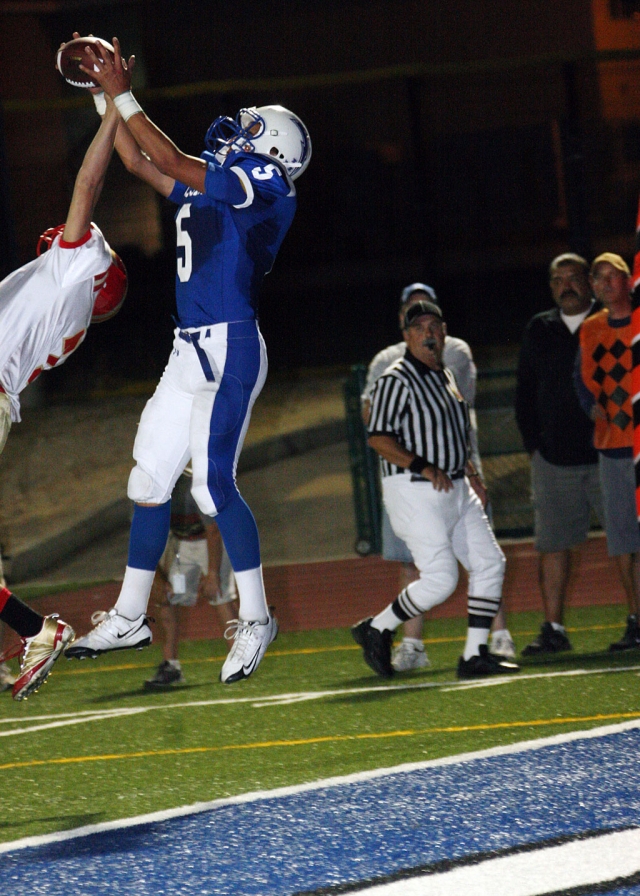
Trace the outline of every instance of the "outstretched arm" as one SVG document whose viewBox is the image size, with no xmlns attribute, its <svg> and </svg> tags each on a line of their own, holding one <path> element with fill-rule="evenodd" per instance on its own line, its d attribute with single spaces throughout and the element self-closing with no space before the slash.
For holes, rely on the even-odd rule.
<svg viewBox="0 0 640 896">
<path fill-rule="evenodd" d="M 149 184 L 163 196 L 169 196 L 173 189 L 175 181 L 161 173 L 148 157 L 144 155 L 130 133 L 124 122 L 120 120 L 115 142 L 115 148 L 127 170 Z M 105 114 L 106 108 L 105 96 L 102 87 L 88 88 L 94 96 L 96 107 L 102 118 Z M 129 72 L 133 71 L 134 57 L 130 59 Z M 77 39 L 81 37 L 80 33 L 75 31 L 72 38 Z M 64 47 L 64 42 L 60 47 Z"/>
<path fill-rule="evenodd" d="M 110 100 L 107 105 L 107 110 L 99 128 L 87 151 L 77 176 L 62 238 L 67 242 L 75 242 L 88 232 L 94 210 L 101 193 L 107 168 L 111 158 L 119 122 L 119 114 Z"/>
<path fill-rule="evenodd" d="M 207 166 L 204 160 L 183 153 L 145 114 L 130 94 L 131 74 L 134 57 L 130 58 L 128 63 L 122 58 L 118 39 L 114 38 L 113 43 L 115 54 L 113 59 L 109 53 L 104 53 L 105 59 L 101 60 L 87 47 L 87 51 L 93 62 L 93 70 L 83 69 L 92 76 L 112 99 L 124 96 L 129 98 L 128 110 L 120 106 L 120 110 L 130 134 L 139 148 L 162 175 L 192 187 L 200 192 L 204 192 L 204 184 Z"/>
<path fill-rule="evenodd" d="M 115 147 L 126 169 L 150 185 L 163 196 L 168 197 L 171 193 L 175 184 L 175 179 L 162 173 L 150 159 L 143 153 L 130 132 L 127 124 L 120 120 L 115 143 Z"/>
</svg>

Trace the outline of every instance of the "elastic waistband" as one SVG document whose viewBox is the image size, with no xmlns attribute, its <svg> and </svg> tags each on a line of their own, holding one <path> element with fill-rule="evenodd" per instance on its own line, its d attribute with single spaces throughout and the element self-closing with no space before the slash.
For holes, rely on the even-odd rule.
<svg viewBox="0 0 640 896">
<path fill-rule="evenodd" d="M 465 474 L 464 470 L 460 470 L 452 474 L 447 474 L 451 480 L 458 480 L 464 478 Z M 416 475 L 412 475 L 410 482 L 429 482 L 430 480 L 424 478 L 424 477 Z"/>
<path fill-rule="evenodd" d="M 258 331 L 258 325 L 256 319 L 249 319 L 247 320 L 224 322 L 196 327 L 183 328 L 178 325 L 177 330 L 178 336 L 185 342 L 190 343 L 209 338 L 216 335 L 216 331 L 219 333 L 224 327 L 226 334 L 226 338 L 239 338 L 256 335 Z"/>
</svg>

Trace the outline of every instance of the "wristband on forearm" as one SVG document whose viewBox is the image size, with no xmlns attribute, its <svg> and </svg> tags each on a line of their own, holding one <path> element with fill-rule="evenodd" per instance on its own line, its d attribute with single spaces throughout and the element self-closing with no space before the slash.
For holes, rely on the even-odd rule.
<svg viewBox="0 0 640 896">
<path fill-rule="evenodd" d="M 104 92 L 101 92 L 96 94 L 92 94 L 93 99 L 96 109 L 98 113 L 102 118 L 106 112 L 106 100 Z"/>
<path fill-rule="evenodd" d="M 428 464 L 428 461 L 423 457 L 417 456 L 410 464 L 408 468 L 410 472 L 417 475 L 421 475 L 421 474 L 424 469 Z"/>
<path fill-rule="evenodd" d="M 119 95 L 114 98 L 114 103 L 120 114 L 124 122 L 127 122 L 129 118 L 138 113 L 143 111 L 141 107 L 132 95 L 131 91 L 128 91 Z"/>
</svg>

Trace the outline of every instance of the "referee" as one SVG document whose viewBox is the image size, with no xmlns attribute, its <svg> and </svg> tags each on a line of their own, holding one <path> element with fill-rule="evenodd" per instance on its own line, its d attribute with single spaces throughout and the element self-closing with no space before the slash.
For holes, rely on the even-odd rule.
<svg viewBox="0 0 640 896">
<path fill-rule="evenodd" d="M 387 369 L 374 386 L 369 424 L 369 444 L 381 457 L 383 499 L 394 531 L 408 545 L 421 577 L 403 589 L 394 602 L 373 618 L 366 618 L 351 629 L 354 639 L 363 649 L 365 662 L 382 677 L 392 677 L 391 650 L 394 632 L 401 624 L 445 601 L 454 591 L 458 578 L 458 560 L 469 572 L 467 641 L 456 674 L 464 679 L 519 671 L 519 667 L 489 653 L 487 645 L 491 623 L 500 605 L 506 559 L 493 534 L 483 508 L 487 493 L 468 456 L 469 410 L 452 375 L 442 364 L 446 326 L 439 306 L 425 299 L 412 305 L 404 315 L 403 334 L 407 347 L 404 357 Z"/>
</svg>

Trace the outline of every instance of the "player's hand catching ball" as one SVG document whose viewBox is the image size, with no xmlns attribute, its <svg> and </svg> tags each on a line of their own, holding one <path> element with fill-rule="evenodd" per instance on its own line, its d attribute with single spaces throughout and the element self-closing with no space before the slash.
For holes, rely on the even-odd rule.
<svg viewBox="0 0 640 896">
<path fill-rule="evenodd" d="M 135 61 L 135 57 L 131 56 L 128 61 L 123 60 L 118 39 L 114 36 L 113 41 L 114 55 L 106 54 L 104 59 L 99 58 L 89 45 L 86 50 L 86 54 L 89 60 L 90 69 L 81 64 L 80 68 L 92 76 L 93 80 L 97 82 L 107 95 L 113 98 L 130 90 L 131 84 L 131 75 Z"/>
<path fill-rule="evenodd" d="M 80 88 L 94 88 L 98 85 L 95 79 L 96 70 L 93 59 L 98 59 L 102 61 L 113 56 L 114 48 L 107 42 L 90 35 L 82 38 L 78 32 L 74 32 L 72 41 L 62 43 L 56 55 L 56 67 L 68 83 Z M 87 52 L 90 47 L 91 55 Z"/>
</svg>

